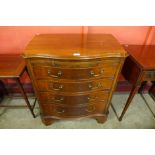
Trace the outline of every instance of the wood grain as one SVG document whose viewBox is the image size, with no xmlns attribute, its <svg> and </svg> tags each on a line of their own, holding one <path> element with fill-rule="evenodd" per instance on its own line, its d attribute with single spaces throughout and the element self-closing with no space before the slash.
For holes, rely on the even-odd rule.
<svg viewBox="0 0 155 155">
<path fill-rule="evenodd" d="M 25 61 L 21 55 L 9 55 L 1 54 L 0 57 L 0 78 L 5 78 L 20 77 L 20 76 L 26 65 Z"/>
<path fill-rule="evenodd" d="M 32 79 L 35 92 L 39 100 L 41 115 L 42 120 L 45 125 L 49 125 L 57 120 L 66 119 L 77 119 L 84 118 L 88 117 L 96 119 L 99 123 L 103 123 L 106 121 L 108 113 L 108 109 L 113 92 L 115 88 L 119 73 L 122 67 L 124 60 L 128 54 L 126 52 L 112 35 L 98 34 L 88 35 L 83 41 L 83 36 L 78 34 L 43 34 L 41 35 L 35 36 L 25 49 L 24 56 L 26 60 L 29 72 Z"/>
<path fill-rule="evenodd" d="M 99 34 L 87 35 L 87 40 L 83 42 L 83 35 L 79 34 L 39 34 L 41 35 L 36 35 L 28 45 L 25 50 L 24 55 L 24 57 L 42 57 L 60 59 L 84 59 L 112 57 L 125 57 L 127 53 L 124 50 L 120 45 L 116 39 L 110 34 Z"/>
<path fill-rule="evenodd" d="M 132 102 L 132 100 L 137 92 L 139 88 L 139 93 L 142 93 L 144 85 L 146 82 L 147 81 L 155 81 L 155 45 L 128 45 L 130 46 L 125 46 L 125 48 L 128 52 L 130 55 L 126 60 L 123 67 L 122 72 L 122 73 L 127 81 L 128 80 L 132 85 L 132 88 L 130 94 L 119 118 L 120 122 L 122 120 L 124 116 Z"/>
</svg>

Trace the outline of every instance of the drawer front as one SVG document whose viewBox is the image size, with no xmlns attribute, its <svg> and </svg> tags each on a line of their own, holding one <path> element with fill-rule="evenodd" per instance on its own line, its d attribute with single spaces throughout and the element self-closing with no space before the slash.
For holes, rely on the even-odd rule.
<svg viewBox="0 0 155 155">
<path fill-rule="evenodd" d="M 39 91 L 45 91 L 62 92 L 68 92 L 72 93 L 77 92 L 81 92 L 97 90 L 111 89 L 112 83 L 113 80 L 111 79 L 101 79 L 103 80 L 98 80 L 87 82 L 89 81 L 85 82 L 72 83 L 70 82 L 56 82 L 48 80 L 37 80 L 38 87 Z"/>
<path fill-rule="evenodd" d="M 143 77 L 143 81 L 155 81 L 155 71 L 145 71 Z"/>
<path fill-rule="evenodd" d="M 34 57 L 31 61 L 31 63 L 33 66 L 37 65 L 42 66 L 46 65 L 45 66 L 55 67 L 66 68 L 82 68 L 97 67 L 101 65 L 106 67 L 110 65 L 117 66 L 120 61 L 121 60 L 114 58 L 116 59 L 97 59 L 87 60 L 83 60 L 79 61 L 81 60 L 76 61 L 74 60 L 75 61 L 68 60 L 64 61 L 66 60 L 57 60 L 45 58 L 40 58 L 34 59 Z"/>
<path fill-rule="evenodd" d="M 41 102 L 43 103 L 43 102 L 47 104 L 49 104 L 53 103 L 62 105 L 77 106 L 82 106 L 93 103 L 98 101 L 99 102 L 106 102 L 108 98 L 109 94 L 109 92 L 107 91 L 98 91 L 93 93 L 85 95 L 70 96 L 60 95 L 52 93 L 46 92 L 40 92 L 40 93 L 39 97 Z"/>
<path fill-rule="evenodd" d="M 51 78 L 68 79 L 78 80 L 81 79 L 86 79 L 100 77 L 113 77 L 115 74 L 116 70 L 116 66 L 111 65 L 107 66 L 109 65 L 100 67 L 92 68 L 85 68 L 71 69 L 53 68 L 49 66 L 34 66 L 33 69 L 35 76 L 37 79 L 46 78 Z"/>
<path fill-rule="evenodd" d="M 48 105 L 50 104 L 43 104 L 41 105 L 42 109 L 42 114 L 45 116 L 49 116 L 66 117 L 73 117 L 91 115 L 91 114 L 104 113 L 105 109 L 105 104 L 102 104 L 99 103 L 95 104 L 83 107 L 71 107 L 59 106 L 52 104 Z"/>
</svg>

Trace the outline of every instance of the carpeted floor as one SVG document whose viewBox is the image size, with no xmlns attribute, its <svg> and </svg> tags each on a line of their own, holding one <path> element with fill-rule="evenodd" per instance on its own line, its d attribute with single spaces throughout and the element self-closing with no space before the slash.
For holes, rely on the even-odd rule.
<svg viewBox="0 0 155 155">
<path fill-rule="evenodd" d="M 10 109 L 0 108 L 0 128 L 17 128 L 24 129 L 22 128 L 31 129 L 51 129 L 71 129 L 69 128 L 76 129 L 133 129 L 131 128 L 144 129 L 154 129 L 155 127 L 155 119 L 149 110 L 144 102 L 144 101 L 138 93 L 133 100 L 131 105 L 128 111 L 121 122 L 119 122 L 116 116 L 111 107 L 110 106 L 108 119 L 104 124 L 100 124 L 95 121 L 97 120 L 91 119 L 86 119 L 71 121 L 62 121 L 56 122 L 49 126 L 45 126 L 42 122 L 39 115 L 38 117 L 34 119 L 31 115 L 28 109 Z M 113 96 L 112 103 L 119 115 L 127 99 L 128 95 L 126 94 L 116 94 Z M 2 103 L 13 104 L 23 104 L 25 103 L 23 99 L 13 99 L 5 98 Z M 145 94 L 145 96 L 150 106 L 151 106 L 155 114 L 155 103 L 152 99 L 148 94 Z M 39 114 L 39 110 L 36 106 L 35 112 Z M 31 99 L 31 102 L 33 102 L 33 99 Z"/>
</svg>

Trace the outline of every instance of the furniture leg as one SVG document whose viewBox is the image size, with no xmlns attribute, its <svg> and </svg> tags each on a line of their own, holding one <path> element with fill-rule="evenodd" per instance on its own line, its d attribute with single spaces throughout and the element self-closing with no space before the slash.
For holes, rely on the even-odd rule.
<svg viewBox="0 0 155 155">
<path fill-rule="evenodd" d="M 34 118 L 35 118 L 35 115 L 33 109 L 30 104 L 25 92 L 23 87 L 21 83 L 19 78 L 16 78 L 16 81 L 20 88 L 21 92 L 23 96 L 30 111 Z"/>
<path fill-rule="evenodd" d="M 152 114 L 155 119 L 155 115 L 148 103 L 146 99 L 145 98 L 142 93 L 140 94 L 144 101 L 146 105 Z"/>
<path fill-rule="evenodd" d="M 1 86 L 3 91 L 5 95 L 9 95 L 8 91 L 5 86 L 3 82 L 3 81 L 0 80 L 0 86 Z"/>
<path fill-rule="evenodd" d="M 154 101 L 155 101 L 155 82 L 154 80 L 151 88 L 150 87 L 149 93 Z"/>
<path fill-rule="evenodd" d="M 147 82 L 148 81 L 144 81 L 144 83 L 143 81 L 138 91 L 138 93 L 142 94 L 142 90 L 143 91 L 145 86 Z"/>
<path fill-rule="evenodd" d="M 103 117 L 105 116 L 96 116 L 94 117 L 98 123 L 103 123 L 107 120 L 107 116 Z"/>
<path fill-rule="evenodd" d="M 132 89 L 129 96 L 125 106 L 122 112 L 120 118 L 119 116 L 119 121 L 121 121 L 123 117 L 131 103 L 132 100 L 136 93 L 139 88 L 139 85 L 133 85 Z"/>
<path fill-rule="evenodd" d="M 43 123 L 47 126 L 48 126 L 54 123 L 56 120 L 51 118 L 45 118 L 41 117 Z"/>
<path fill-rule="evenodd" d="M 119 120 L 119 117 L 112 103 L 110 104 L 112 109 L 118 120 Z"/>
</svg>

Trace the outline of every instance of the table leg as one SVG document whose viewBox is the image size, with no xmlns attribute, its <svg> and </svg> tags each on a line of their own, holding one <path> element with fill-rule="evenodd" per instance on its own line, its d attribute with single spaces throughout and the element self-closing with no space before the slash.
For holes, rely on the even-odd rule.
<svg viewBox="0 0 155 155">
<path fill-rule="evenodd" d="M 3 82 L 3 81 L 0 80 L 0 85 L 2 88 L 5 95 L 9 95 L 9 93 Z"/>
<path fill-rule="evenodd" d="M 152 114 L 155 119 L 155 115 L 148 103 L 146 99 L 145 98 L 142 93 L 140 94 L 144 101 L 146 105 Z"/>
<path fill-rule="evenodd" d="M 137 92 L 139 88 L 139 85 L 133 85 L 132 89 L 129 96 L 125 106 L 122 112 L 120 118 L 119 116 L 119 121 L 121 121 L 128 108 L 130 105 L 133 98 Z"/>
<path fill-rule="evenodd" d="M 138 93 L 142 94 L 142 93 L 147 82 L 148 81 L 144 81 L 144 83 L 143 81 L 138 91 Z"/>
<path fill-rule="evenodd" d="M 154 101 L 155 101 L 155 81 L 153 81 L 153 83 L 149 91 L 149 93 Z"/>
<path fill-rule="evenodd" d="M 19 78 L 16 78 L 16 81 L 20 88 L 21 92 L 23 96 L 30 111 L 34 118 L 35 118 L 35 115 L 33 109 L 30 104 L 26 94 L 22 85 Z"/>
</svg>

